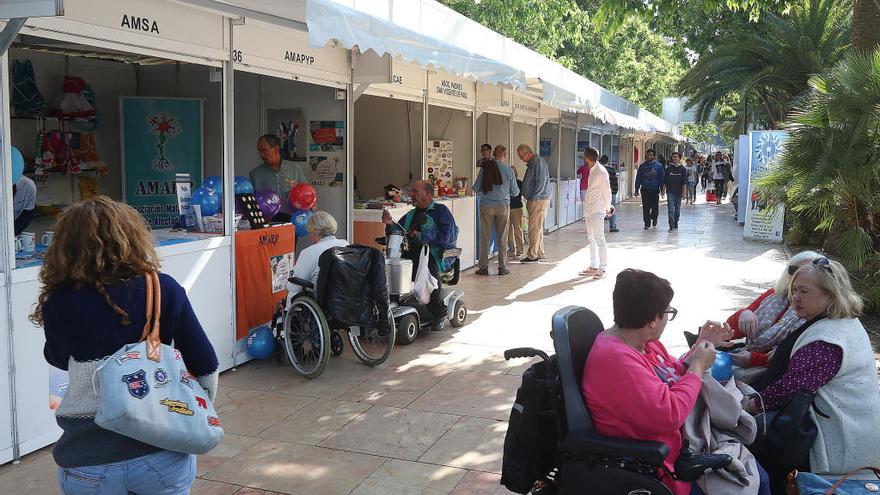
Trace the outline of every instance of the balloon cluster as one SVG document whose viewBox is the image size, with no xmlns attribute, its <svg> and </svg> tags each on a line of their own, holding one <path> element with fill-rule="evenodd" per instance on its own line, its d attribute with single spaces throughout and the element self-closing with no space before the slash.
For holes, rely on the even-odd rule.
<svg viewBox="0 0 880 495">
<path fill-rule="evenodd" d="M 201 187 L 194 190 L 191 195 L 191 204 L 200 206 L 202 215 L 207 216 L 213 215 L 219 212 L 222 206 L 223 186 L 222 178 L 218 176 L 210 176 L 206 178 Z M 253 193 L 254 189 L 250 180 L 242 176 L 235 176 L 234 187 L 235 194 L 240 194 Z"/>
<path fill-rule="evenodd" d="M 309 183 L 300 183 L 292 187 L 287 200 L 292 213 L 291 217 L 296 229 L 298 236 L 307 236 L 306 223 L 312 213 L 311 209 L 316 205 L 317 199 L 316 191 Z M 222 178 L 218 176 L 208 176 L 201 186 L 193 191 L 191 197 L 191 204 L 200 206 L 203 217 L 213 215 L 220 211 L 222 206 L 223 186 Z M 234 183 L 235 194 L 254 194 L 258 206 L 266 219 L 270 220 L 282 209 L 282 199 L 275 191 L 268 190 L 255 192 L 253 185 L 246 177 L 236 175 Z"/>
<path fill-rule="evenodd" d="M 308 219 L 312 214 L 311 209 L 316 205 L 317 199 L 317 195 L 315 190 L 310 184 L 304 183 L 297 183 L 290 191 L 288 199 L 290 208 L 293 212 L 291 216 L 291 220 L 296 229 L 296 236 L 304 237 L 308 235 L 308 231 L 306 226 Z"/>
</svg>

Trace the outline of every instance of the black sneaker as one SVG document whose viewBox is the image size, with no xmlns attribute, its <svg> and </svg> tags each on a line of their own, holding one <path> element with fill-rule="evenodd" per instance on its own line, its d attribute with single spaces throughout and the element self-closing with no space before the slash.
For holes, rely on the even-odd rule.
<svg viewBox="0 0 880 495">
<path fill-rule="evenodd" d="M 510 274 L 510 270 L 505 267 L 506 268 L 499 268 L 498 273 L 499 276 L 503 276 L 508 275 Z"/>
<path fill-rule="evenodd" d="M 675 230 L 673 226 L 670 226 L 668 230 L 668 232 L 673 232 Z"/>
<path fill-rule="evenodd" d="M 648 230 L 650 229 L 650 225 L 648 224 L 647 223 L 644 227 L 644 230 Z"/>
<path fill-rule="evenodd" d="M 476 275 L 487 276 L 489 275 L 488 269 L 486 268 L 479 268 L 479 269 L 475 271 L 475 273 Z"/>
<path fill-rule="evenodd" d="M 619 232 L 619 229 L 615 228 L 611 229 L 608 231 L 612 233 Z"/>
<path fill-rule="evenodd" d="M 446 318 L 445 316 L 435 321 L 431 324 L 430 330 L 433 331 L 440 331 L 444 329 L 445 325 Z"/>
<path fill-rule="evenodd" d="M 538 259 L 534 259 L 529 257 L 525 257 L 520 260 L 521 263 L 534 263 L 539 261 Z"/>
</svg>

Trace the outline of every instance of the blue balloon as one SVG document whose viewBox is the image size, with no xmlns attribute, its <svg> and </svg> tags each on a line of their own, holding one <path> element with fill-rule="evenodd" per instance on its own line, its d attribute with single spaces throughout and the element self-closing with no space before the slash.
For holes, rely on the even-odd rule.
<svg viewBox="0 0 880 495">
<path fill-rule="evenodd" d="M 204 180 L 202 187 L 213 191 L 221 195 L 223 191 L 223 185 L 222 178 L 218 176 L 209 176 Z"/>
<path fill-rule="evenodd" d="M 712 376 L 719 382 L 726 382 L 732 378 L 733 374 L 733 362 L 730 356 L 727 352 L 719 351 L 716 354 L 716 359 L 711 369 Z"/>
<path fill-rule="evenodd" d="M 276 342 L 271 330 L 266 326 L 262 326 L 251 332 L 247 339 L 247 349 L 250 356 L 256 359 L 265 359 L 272 355 L 275 349 Z"/>
<path fill-rule="evenodd" d="M 241 176 L 236 176 L 234 180 L 234 188 L 235 194 L 243 194 L 254 193 L 254 188 L 251 182 L 248 178 Z"/>
<path fill-rule="evenodd" d="M 11 176 L 13 184 L 17 182 L 23 174 L 24 166 L 24 159 L 21 153 L 15 146 L 11 147 L 12 161 L 12 172 Z"/>
<path fill-rule="evenodd" d="M 311 210 L 295 210 L 291 216 L 292 222 L 296 229 L 296 235 L 300 237 L 304 237 L 308 236 L 308 231 L 306 225 L 309 217 L 311 217 L 313 213 Z"/>
<path fill-rule="evenodd" d="M 202 216 L 208 216 L 216 214 L 220 210 L 221 204 L 221 195 L 205 187 L 201 187 L 193 190 L 191 197 L 191 204 L 200 206 Z"/>
</svg>

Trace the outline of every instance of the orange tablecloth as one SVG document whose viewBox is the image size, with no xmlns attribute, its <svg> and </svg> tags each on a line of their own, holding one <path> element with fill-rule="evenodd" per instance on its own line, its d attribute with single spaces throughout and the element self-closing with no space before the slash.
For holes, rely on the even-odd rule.
<svg viewBox="0 0 880 495">
<path fill-rule="evenodd" d="M 235 249 L 236 271 L 236 339 L 246 338 L 250 329 L 265 324 L 271 320 L 279 301 L 283 300 L 287 294 L 286 289 L 273 294 L 271 264 L 272 257 L 295 253 L 295 229 L 290 223 L 261 229 L 236 232 Z"/>
</svg>

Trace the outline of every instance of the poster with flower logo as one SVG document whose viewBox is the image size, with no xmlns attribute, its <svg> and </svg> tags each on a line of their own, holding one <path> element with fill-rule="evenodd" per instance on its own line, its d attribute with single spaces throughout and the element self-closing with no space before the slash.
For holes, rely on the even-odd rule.
<svg viewBox="0 0 880 495">
<path fill-rule="evenodd" d="M 769 207 L 764 199 L 757 193 L 755 186 L 756 180 L 773 168 L 781 158 L 788 135 L 786 131 L 770 130 L 772 131 L 751 131 L 749 135 L 749 177 L 747 187 L 741 187 L 739 193 L 740 197 L 746 195 L 746 210 L 744 230 L 744 238 L 757 241 L 772 242 L 782 242 L 784 223 L 784 206 Z"/>
<path fill-rule="evenodd" d="M 203 100 L 188 98 L 164 98 L 120 97 L 120 104 L 123 183 L 123 200 L 140 212 L 154 229 L 173 227 L 179 221 L 179 217 L 175 178 L 177 174 L 189 174 L 194 184 L 201 184 L 203 176 Z"/>
</svg>

